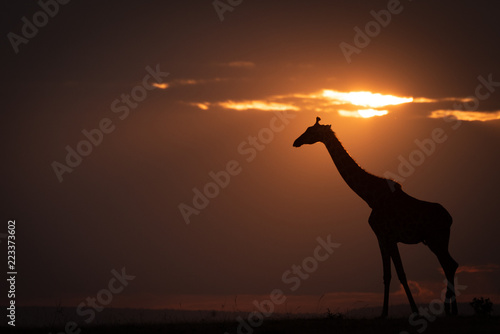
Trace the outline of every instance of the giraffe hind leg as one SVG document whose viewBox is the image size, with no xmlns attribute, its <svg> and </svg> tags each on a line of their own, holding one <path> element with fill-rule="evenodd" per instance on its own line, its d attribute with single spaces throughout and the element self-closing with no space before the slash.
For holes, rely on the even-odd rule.
<svg viewBox="0 0 500 334">
<path fill-rule="evenodd" d="M 455 291 L 454 282 L 455 274 L 458 267 L 458 263 L 454 260 L 448 252 L 443 255 L 444 259 L 439 262 L 447 262 L 446 267 L 447 268 L 443 267 L 444 272 L 448 282 L 447 285 L 446 299 L 448 300 L 449 309 L 451 305 L 451 315 L 458 315 L 458 310 Z"/>
<path fill-rule="evenodd" d="M 448 232 L 446 238 L 440 240 L 445 240 L 446 242 L 441 241 L 440 243 L 433 240 L 427 244 L 431 250 L 437 257 L 443 269 L 447 282 L 446 292 L 445 296 L 444 307 L 446 315 L 458 315 L 458 310 L 455 290 L 454 283 L 454 279 L 456 271 L 458 267 L 458 263 L 453 259 L 449 253 L 448 249 L 449 231 Z"/>
<path fill-rule="evenodd" d="M 439 257 L 440 262 L 442 262 L 442 266 L 447 280 L 447 287 L 445 303 L 445 310 L 447 315 L 457 315 L 458 311 L 454 283 L 454 279 L 456 270 L 458 267 L 457 261 L 456 263 L 449 253 L 448 252 Z"/>
</svg>

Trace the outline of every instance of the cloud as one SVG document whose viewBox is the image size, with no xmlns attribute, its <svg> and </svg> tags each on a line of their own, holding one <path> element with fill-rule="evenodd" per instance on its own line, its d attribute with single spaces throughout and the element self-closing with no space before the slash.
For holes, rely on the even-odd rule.
<svg viewBox="0 0 500 334">
<path fill-rule="evenodd" d="M 461 272 L 468 273 L 477 273 L 486 272 L 486 273 L 499 271 L 500 270 L 500 266 L 496 264 L 484 264 L 486 265 L 466 266 L 461 266 L 457 269 L 457 273 L 463 273 Z"/>
<path fill-rule="evenodd" d="M 230 80 L 229 78 L 225 78 L 215 77 L 217 78 L 205 79 L 177 79 L 172 81 L 168 83 L 161 83 L 163 84 L 153 83 L 152 85 L 158 88 L 164 89 L 172 87 L 186 86 L 201 85 L 205 84 L 216 83 Z"/>
<path fill-rule="evenodd" d="M 260 100 L 255 100 L 235 101 L 229 100 L 227 101 L 210 103 L 212 102 L 199 102 L 187 103 L 198 108 L 204 110 L 208 110 L 209 108 L 220 107 L 227 109 L 235 110 L 239 111 L 250 110 L 275 111 L 282 111 L 289 110 L 298 111 L 299 109 L 298 107 L 291 105 L 282 103 L 272 102 Z"/>
<path fill-rule="evenodd" d="M 236 110 L 256 110 L 271 111 L 282 110 L 328 112 L 335 112 L 344 117 L 365 118 L 385 116 L 391 112 L 391 107 L 406 104 L 437 104 L 446 102 L 453 103 L 464 103 L 472 101 L 472 97 L 452 97 L 436 98 L 401 96 L 365 91 L 352 91 L 348 92 L 329 89 L 324 89 L 309 93 L 294 93 L 270 96 L 256 100 L 231 100 L 212 102 L 189 102 L 188 104 L 195 106 L 204 111 L 214 107 Z M 430 112 L 424 117 L 437 118 L 453 117 L 463 121 L 491 121 L 500 119 L 500 111 L 473 111 L 438 109 Z M 206 80 L 185 79 L 172 82 L 172 85 L 191 85 L 222 81 L 229 79 L 215 78 Z M 232 62 L 233 66 L 250 66 L 242 64 L 247 62 Z"/>
<path fill-rule="evenodd" d="M 472 97 L 461 98 L 463 97 L 454 97 L 436 98 L 432 98 L 418 97 L 419 98 L 414 98 L 413 101 L 415 103 L 429 103 L 450 102 L 460 102 L 465 103 L 474 101 Z"/>
<path fill-rule="evenodd" d="M 204 110 L 208 110 L 210 106 L 210 103 L 208 102 L 205 102 L 201 103 L 187 103 L 190 105 L 198 107 L 200 109 Z"/>
<path fill-rule="evenodd" d="M 386 115 L 390 111 L 375 108 L 412 102 L 412 98 L 374 93 L 364 91 L 358 92 L 343 92 L 327 89 L 308 94 L 300 93 L 270 96 L 264 99 L 258 100 L 248 100 L 236 101 L 230 100 L 212 103 L 206 102 L 194 102 L 189 104 L 204 110 L 218 106 L 226 109 L 241 110 L 262 110 L 266 111 L 287 110 L 312 110 L 318 112 L 338 112 L 339 115 L 346 117 L 368 118 L 369 117 Z M 360 106 L 373 108 L 357 109 Z M 337 109 L 342 106 L 344 109 Z M 346 110 L 350 108 L 354 108 L 351 110 Z"/>
<path fill-rule="evenodd" d="M 169 84 L 165 83 L 153 83 L 152 86 L 153 86 L 160 89 L 167 89 L 169 86 Z"/>
<path fill-rule="evenodd" d="M 435 296 L 435 292 L 430 289 L 424 287 L 419 283 L 415 281 L 408 280 L 408 285 L 413 296 L 416 297 L 420 297 L 426 299 Z M 401 285 L 399 290 L 395 293 L 395 295 L 404 296 L 406 296 L 406 293 L 402 285 Z"/>
<path fill-rule="evenodd" d="M 481 121 L 483 122 L 496 120 L 500 119 L 500 111 L 478 111 L 474 110 L 452 109 L 438 109 L 433 111 L 427 116 L 430 118 L 447 118 L 451 117 L 463 121 Z M 433 103 L 435 104 L 445 102 L 452 102 L 455 108 L 459 106 L 463 106 L 463 103 L 469 103 L 474 101 L 474 97 L 449 97 L 433 99 L 431 98 L 420 97 L 414 99 L 413 103 Z"/>
<path fill-rule="evenodd" d="M 275 111 L 294 110 L 296 111 L 300 109 L 296 106 L 280 103 L 256 100 L 254 101 L 243 101 L 237 102 L 231 101 L 221 102 L 217 104 L 225 109 L 242 110 L 252 110 Z"/>
<path fill-rule="evenodd" d="M 481 122 L 496 120 L 500 120 L 500 111 L 474 111 L 452 110 L 433 110 L 429 117 L 432 118 L 445 118 L 452 117 L 462 121 L 483 121 Z"/>
<path fill-rule="evenodd" d="M 176 85 L 194 85 L 203 83 L 207 82 L 206 80 L 202 80 L 188 79 L 179 79 L 181 80 L 176 80 L 172 82 Z"/>
</svg>

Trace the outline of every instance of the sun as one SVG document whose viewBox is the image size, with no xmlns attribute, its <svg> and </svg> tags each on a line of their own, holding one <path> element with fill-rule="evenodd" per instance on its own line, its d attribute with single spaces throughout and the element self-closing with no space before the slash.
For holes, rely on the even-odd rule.
<svg viewBox="0 0 500 334">
<path fill-rule="evenodd" d="M 341 103 L 364 107 L 377 108 L 386 106 L 391 105 L 396 105 L 404 103 L 408 103 L 413 101 L 413 97 L 399 97 L 391 95 L 385 95 L 378 93 L 373 93 L 365 91 L 353 92 L 341 92 L 332 90 L 328 90 L 324 89 L 323 92 L 323 96 L 331 99 L 335 101 L 339 104 Z"/>
<path fill-rule="evenodd" d="M 367 109 L 361 109 L 357 110 L 353 110 L 351 111 L 345 110 L 338 110 L 338 114 L 345 117 L 366 118 L 368 118 L 376 116 L 383 116 L 388 114 L 388 110 Z"/>
</svg>

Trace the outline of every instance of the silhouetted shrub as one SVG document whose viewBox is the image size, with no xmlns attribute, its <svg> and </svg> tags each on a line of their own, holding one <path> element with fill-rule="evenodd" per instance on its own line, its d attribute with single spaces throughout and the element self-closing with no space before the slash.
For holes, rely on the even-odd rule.
<svg viewBox="0 0 500 334">
<path fill-rule="evenodd" d="M 344 318 L 343 314 L 339 313 L 340 312 L 334 313 L 333 314 L 329 308 L 327 308 L 327 312 L 326 315 L 328 319 L 335 320 L 342 320 Z"/>
<path fill-rule="evenodd" d="M 476 315 L 483 316 L 489 316 L 492 312 L 493 308 L 493 304 L 490 300 L 489 298 L 485 299 L 482 297 L 478 298 L 473 298 L 473 300 L 470 304 L 472 308 L 473 308 Z"/>
</svg>

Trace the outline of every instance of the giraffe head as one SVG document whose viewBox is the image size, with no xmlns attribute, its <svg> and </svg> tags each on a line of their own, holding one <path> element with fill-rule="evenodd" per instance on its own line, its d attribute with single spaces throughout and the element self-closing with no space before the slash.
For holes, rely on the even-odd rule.
<svg viewBox="0 0 500 334">
<path fill-rule="evenodd" d="M 305 132 L 294 141 L 293 146 L 295 147 L 299 147 L 305 144 L 313 144 L 322 140 L 325 136 L 327 132 L 331 132 L 331 125 L 323 125 L 319 124 L 320 117 L 316 117 L 316 123 L 312 126 L 307 128 Z"/>
</svg>

